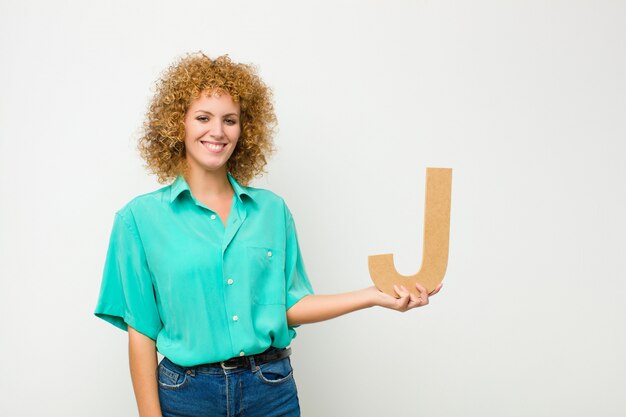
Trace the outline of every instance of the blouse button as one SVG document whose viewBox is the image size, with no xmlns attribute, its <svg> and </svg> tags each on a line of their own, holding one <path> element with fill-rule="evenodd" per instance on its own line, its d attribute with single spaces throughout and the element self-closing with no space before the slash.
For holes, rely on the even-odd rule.
<svg viewBox="0 0 626 417">
<path fill-rule="evenodd" d="M 240 351 L 239 356 L 245 356 L 245 352 L 244 351 Z"/>
<path fill-rule="evenodd" d="M 232 317 L 233 321 L 238 321 L 238 319 L 239 319 L 237 315 L 235 315 Z"/>
<path fill-rule="evenodd" d="M 229 278 L 227 281 L 228 285 L 232 285 L 233 283 L 234 282 L 232 278 Z"/>
<path fill-rule="evenodd" d="M 272 252 L 270 251 L 268 251 L 267 254 L 268 257 L 271 257 L 272 256 Z"/>
<path fill-rule="evenodd" d="M 210 216 L 210 218 L 211 220 L 215 220 L 216 219 L 216 215 L 214 214 Z"/>
</svg>

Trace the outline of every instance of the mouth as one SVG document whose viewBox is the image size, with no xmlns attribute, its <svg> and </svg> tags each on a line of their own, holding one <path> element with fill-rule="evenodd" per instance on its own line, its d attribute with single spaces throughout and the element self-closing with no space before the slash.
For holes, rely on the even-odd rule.
<svg viewBox="0 0 626 417">
<path fill-rule="evenodd" d="M 221 153 L 225 148 L 226 147 L 226 143 L 222 143 L 206 141 L 200 141 L 204 148 L 208 150 L 209 152 L 214 153 Z"/>
</svg>

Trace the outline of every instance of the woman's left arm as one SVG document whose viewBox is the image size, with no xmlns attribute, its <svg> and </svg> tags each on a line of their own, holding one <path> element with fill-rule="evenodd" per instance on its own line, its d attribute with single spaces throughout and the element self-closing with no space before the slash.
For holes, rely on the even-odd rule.
<svg viewBox="0 0 626 417">
<path fill-rule="evenodd" d="M 289 326 L 318 322 L 330 319 L 355 311 L 375 306 L 380 306 L 404 312 L 413 308 L 425 306 L 429 303 L 429 297 L 440 291 L 442 284 L 430 293 L 417 282 L 416 287 L 420 293 L 419 299 L 402 286 L 393 286 L 399 298 L 393 297 L 380 291 L 374 286 L 352 292 L 328 295 L 309 295 L 304 297 L 287 311 L 287 318 Z"/>
</svg>

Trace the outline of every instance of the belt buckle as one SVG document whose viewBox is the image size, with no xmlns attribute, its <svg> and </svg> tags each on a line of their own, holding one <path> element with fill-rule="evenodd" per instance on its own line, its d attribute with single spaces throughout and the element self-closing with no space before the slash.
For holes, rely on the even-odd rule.
<svg viewBox="0 0 626 417">
<path fill-rule="evenodd" d="M 228 366 L 224 363 L 228 362 L 228 360 L 226 361 L 222 361 L 221 360 L 220 365 L 223 370 L 230 370 L 238 368 L 238 366 L 237 365 L 233 366 Z"/>
</svg>

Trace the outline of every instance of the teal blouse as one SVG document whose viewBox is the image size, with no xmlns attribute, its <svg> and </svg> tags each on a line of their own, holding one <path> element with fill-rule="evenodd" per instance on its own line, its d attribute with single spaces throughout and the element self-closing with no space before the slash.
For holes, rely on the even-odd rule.
<svg viewBox="0 0 626 417">
<path fill-rule="evenodd" d="M 116 213 L 107 254 L 95 315 L 124 330 L 129 326 L 155 340 L 158 351 L 174 362 L 183 366 L 226 360 L 232 357 L 259 353 L 270 347 L 287 347 L 295 335 L 295 330 L 287 324 L 286 311 L 303 297 L 313 293 L 300 252 L 294 221 L 288 208 L 281 198 L 267 190 L 240 186 L 230 174 L 229 179 L 235 192 L 229 217 L 225 226 L 216 214 L 193 196 L 184 178 L 180 176 L 170 185 L 148 194 L 138 196 Z"/>
</svg>

